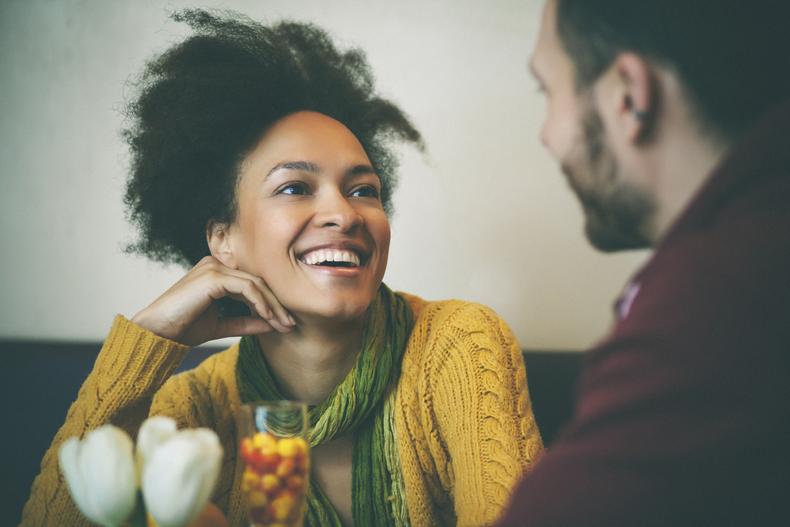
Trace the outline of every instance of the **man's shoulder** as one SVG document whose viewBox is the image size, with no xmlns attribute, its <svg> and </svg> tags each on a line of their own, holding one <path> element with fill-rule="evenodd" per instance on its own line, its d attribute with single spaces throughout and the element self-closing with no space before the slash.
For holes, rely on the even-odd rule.
<svg viewBox="0 0 790 527">
<path fill-rule="evenodd" d="M 770 213 L 748 207 L 737 213 L 733 210 L 709 222 L 687 230 L 659 248 L 628 290 L 632 294 L 621 297 L 629 306 L 608 337 L 595 348 L 606 352 L 595 357 L 618 357 L 614 364 L 622 365 L 642 358 L 655 361 L 656 367 L 668 367 L 675 364 L 684 369 L 716 370 L 728 365 L 733 368 L 746 368 L 749 360 L 758 361 L 783 352 L 790 335 L 786 318 L 790 306 L 790 213 L 776 210 Z"/>
</svg>

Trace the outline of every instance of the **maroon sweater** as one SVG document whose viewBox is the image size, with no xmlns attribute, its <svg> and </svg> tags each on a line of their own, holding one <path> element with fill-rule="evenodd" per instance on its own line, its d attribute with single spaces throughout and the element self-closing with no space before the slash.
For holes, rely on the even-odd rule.
<svg viewBox="0 0 790 527">
<path fill-rule="evenodd" d="M 518 488 L 501 526 L 554 527 L 599 526 L 759 526 L 790 525 L 790 104 L 785 104 L 751 130 L 718 167 L 657 248 L 648 264 L 636 275 L 618 303 L 618 319 L 609 337 L 588 353 L 578 388 L 575 415 L 568 426 Z"/>
</svg>

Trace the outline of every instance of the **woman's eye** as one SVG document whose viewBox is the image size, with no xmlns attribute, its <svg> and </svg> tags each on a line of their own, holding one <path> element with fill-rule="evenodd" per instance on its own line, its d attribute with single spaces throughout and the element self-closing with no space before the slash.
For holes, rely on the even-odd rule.
<svg viewBox="0 0 790 527">
<path fill-rule="evenodd" d="M 379 198 L 379 194 L 378 190 L 374 187 L 369 185 L 366 185 L 355 188 L 350 195 L 353 197 Z"/>
<path fill-rule="evenodd" d="M 309 194 L 309 189 L 307 185 L 303 183 L 290 183 L 283 186 L 278 190 L 277 194 L 294 195 L 305 195 Z"/>
</svg>

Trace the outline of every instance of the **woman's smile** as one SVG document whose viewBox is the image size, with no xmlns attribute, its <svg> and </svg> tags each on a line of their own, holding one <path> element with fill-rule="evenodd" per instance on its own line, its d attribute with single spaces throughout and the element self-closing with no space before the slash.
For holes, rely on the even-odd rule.
<svg viewBox="0 0 790 527">
<path fill-rule="evenodd" d="M 343 243 L 332 243 L 308 249 L 298 257 L 298 261 L 309 270 L 329 277 L 350 278 L 358 277 L 369 259 L 367 252 L 358 244 L 347 242 Z"/>
</svg>

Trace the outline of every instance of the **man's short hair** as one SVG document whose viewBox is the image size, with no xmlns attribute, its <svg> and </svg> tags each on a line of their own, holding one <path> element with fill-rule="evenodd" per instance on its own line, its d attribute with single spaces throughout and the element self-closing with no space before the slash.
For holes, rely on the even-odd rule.
<svg viewBox="0 0 790 527">
<path fill-rule="evenodd" d="M 631 51 L 675 72 L 687 93 L 701 126 L 715 136 L 729 140 L 735 139 L 751 124 L 772 107 L 790 97 L 790 0 L 557 0 L 557 29 L 560 39 L 575 65 L 577 86 L 580 90 L 589 86 L 605 71 L 620 52 Z"/>
</svg>

